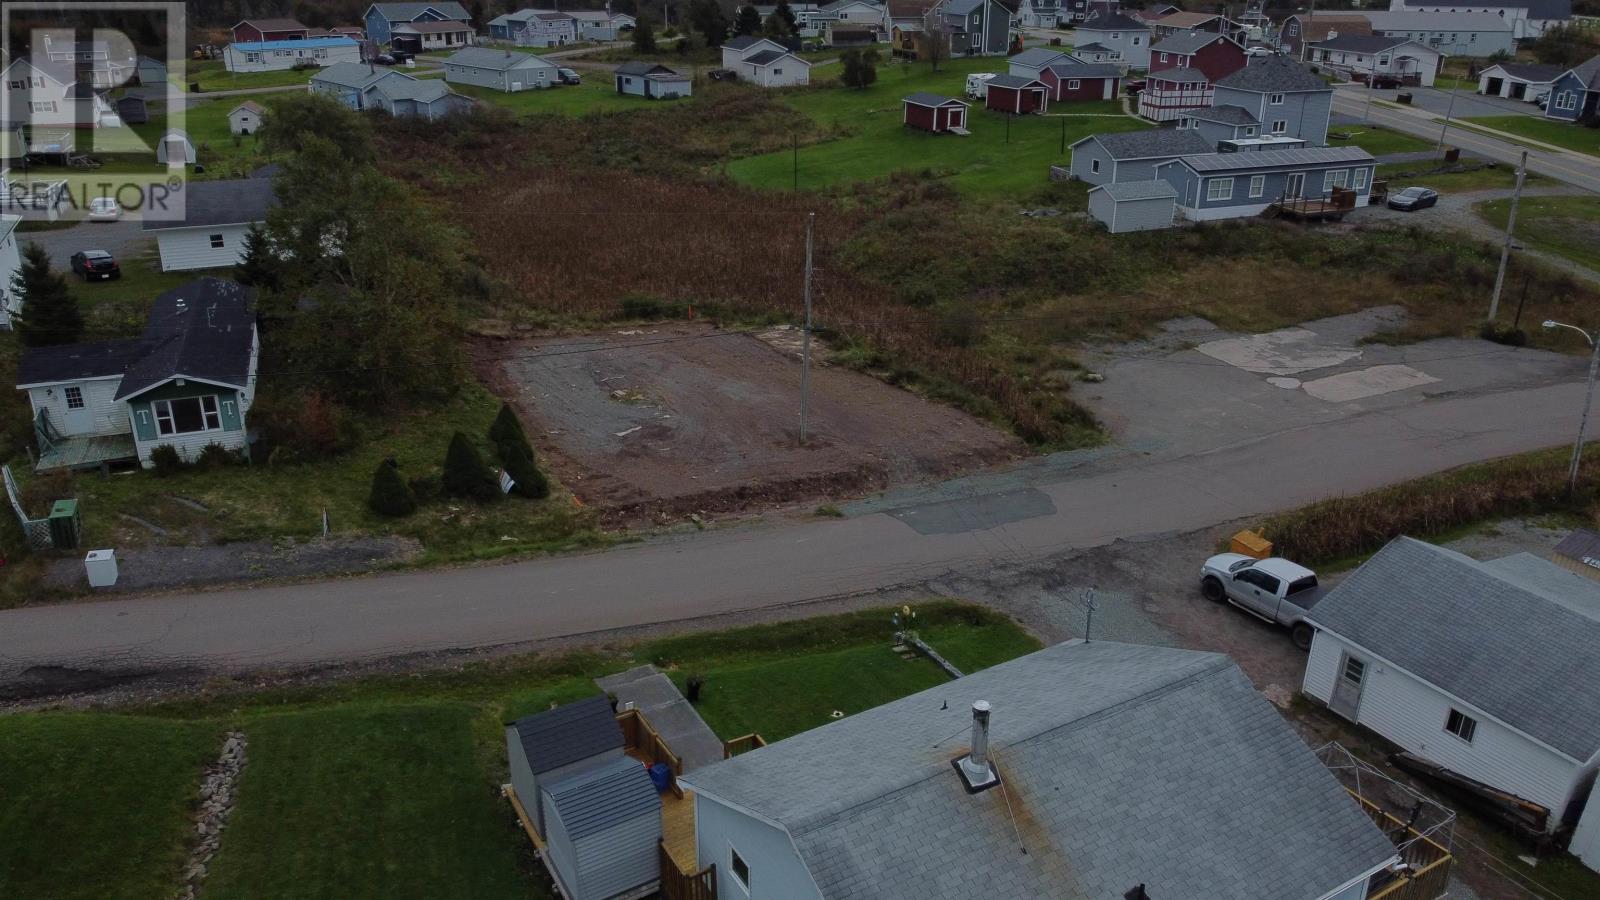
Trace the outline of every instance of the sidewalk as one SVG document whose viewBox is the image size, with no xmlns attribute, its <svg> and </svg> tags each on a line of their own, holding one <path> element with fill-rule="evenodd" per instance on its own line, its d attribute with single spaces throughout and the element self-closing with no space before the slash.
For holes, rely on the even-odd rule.
<svg viewBox="0 0 1600 900">
<path fill-rule="evenodd" d="M 681 694 L 671 680 L 650 665 L 646 665 L 595 680 L 603 691 L 616 696 L 620 708 L 630 703 L 640 711 L 666 744 L 682 760 L 684 773 L 688 773 L 723 759 L 723 743 Z"/>
</svg>

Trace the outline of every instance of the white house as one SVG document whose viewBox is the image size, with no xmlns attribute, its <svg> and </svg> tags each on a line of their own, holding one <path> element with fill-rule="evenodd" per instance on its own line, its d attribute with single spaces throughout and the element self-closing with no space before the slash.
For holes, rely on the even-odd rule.
<svg viewBox="0 0 1600 900">
<path fill-rule="evenodd" d="M 153 232 L 156 238 L 163 271 L 208 269 L 234 266 L 242 257 L 244 239 L 252 224 L 264 223 L 269 209 L 276 204 L 272 179 L 262 178 L 189 182 L 183 192 L 181 209 L 173 209 L 176 215 L 147 213 L 142 225 L 144 232 Z"/>
<path fill-rule="evenodd" d="M 559 46 L 577 41 L 578 30 L 577 21 L 566 13 L 551 11 L 547 12 L 535 12 L 519 27 L 511 33 L 513 41 L 520 46 L 547 47 Z"/>
<path fill-rule="evenodd" d="M 1423 0 L 1390 0 L 1389 10 L 1396 12 L 1413 12 L 1439 14 L 1448 13 L 1472 13 L 1497 15 L 1512 27 L 1514 39 L 1538 38 L 1550 27 L 1568 24 L 1572 16 L 1572 0 L 1468 0 L 1462 3 L 1442 3 Z"/>
<path fill-rule="evenodd" d="M 516 92 L 549 87 L 558 83 L 558 65 L 536 55 L 481 47 L 474 47 L 461 50 L 444 60 L 445 80 L 452 84 L 469 84 L 506 92 Z"/>
<path fill-rule="evenodd" d="M 234 107 L 228 115 L 230 133 L 237 135 L 252 135 L 258 132 L 263 122 L 266 111 L 264 107 L 254 101 L 247 100 Z"/>
<path fill-rule="evenodd" d="M 1375 12 L 1365 13 L 1374 35 L 1414 40 L 1446 55 L 1485 58 L 1498 53 L 1514 54 L 1516 49 L 1512 25 L 1501 17 L 1492 13 L 1450 12 Z"/>
<path fill-rule="evenodd" d="M 1378 36 L 1341 35 L 1332 39 L 1309 43 L 1310 61 L 1319 66 L 1342 74 L 1347 78 L 1364 80 L 1373 76 L 1392 76 L 1407 84 L 1432 86 L 1443 58 L 1439 51 L 1410 39 Z"/>
<path fill-rule="evenodd" d="M 1600 870 L 1600 803 L 1585 804 L 1600 760 L 1600 585 L 1526 552 L 1482 563 L 1450 550 L 1405 537 L 1393 540 L 1318 602 L 1308 617 L 1316 628 L 1302 690 L 1340 716 L 1368 728 L 1412 754 L 1458 775 L 1547 809 L 1546 831 L 1574 828 L 1571 851 Z"/>
<path fill-rule="evenodd" d="M 1478 94 L 1520 100 L 1532 103 L 1549 94 L 1555 82 L 1565 72 L 1560 66 L 1541 64 L 1502 63 L 1488 66 L 1479 73 Z"/>
<path fill-rule="evenodd" d="M 25 57 L 17 57 L 0 72 L 0 107 L 6 117 L 24 120 L 29 124 L 31 151 L 36 152 L 64 152 L 72 147 L 72 130 L 83 128 L 118 127 L 123 124 L 100 93 L 87 83 L 76 81 L 70 63 L 36 63 Z M 65 146 L 52 150 L 47 144 L 46 135 Z"/>
<path fill-rule="evenodd" d="M 360 62 L 362 57 L 359 43 L 347 37 L 322 37 L 305 39 L 236 43 L 228 45 L 222 54 L 227 71 L 238 73 L 282 70 L 313 65 L 321 67 L 344 62 Z"/>
<path fill-rule="evenodd" d="M 716 866 L 717 895 L 726 898 L 961 900 L 976 898 L 1112 898 L 1144 896 L 1190 900 L 1365 900 L 1369 881 L 1398 862 L 1395 847 L 1231 660 L 1217 653 L 1071 640 L 687 773 L 679 781 L 694 794 L 698 866 Z"/>
<path fill-rule="evenodd" d="M 20 244 L 16 230 L 23 217 L 16 215 L 0 214 L 0 329 L 11 329 L 13 316 L 20 311 L 20 300 L 13 287 L 14 279 L 21 266 Z"/>
<path fill-rule="evenodd" d="M 613 74 L 617 93 L 655 99 L 675 98 L 690 96 L 692 92 L 692 79 L 660 64 L 644 61 L 635 61 L 619 65 Z"/>
<path fill-rule="evenodd" d="M 728 40 L 721 48 L 723 68 L 733 70 L 740 79 L 765 87 L 777 87 L 808 84 L 811 63 L 796 56 L 785 47 L 770 39 L 751 36 L 740 36 Z"/>
<path fill-rule="evenodd" d="M 413 52 L 429 52 L 467 46 L 474 43 L 475 32 L 468 22 L 453 21 L 421 21 L 396 24 L 391 28 L 391 46 L 395 49 Z"/>
</svg>

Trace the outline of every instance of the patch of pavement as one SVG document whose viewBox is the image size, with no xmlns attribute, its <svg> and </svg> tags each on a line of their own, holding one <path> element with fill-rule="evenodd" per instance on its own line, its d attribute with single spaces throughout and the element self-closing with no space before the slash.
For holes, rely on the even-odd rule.
<svg viewBox="0 0 1600 900">
<path fill-rule="evenodd" d="M 1215 340 L 1200 345 L 1196 349 L 1201 353 L 1249 372 L 1273 376 L 1285 376 L 1342 364 L 1360 356 L 1362 351 L 1354 347 L 1331 346 L 1317 341 L 1318 335 L 1313 331 L 1296 327 L 1267 333 Z"/>
<path fill-rule="evenodd" d="M 1055 504 L 1047 494 L 1034 487 L 997 494 L 986 494 L 934 503 L 887 510 L 887 514 L 906 524 L 922 535 L 953 534 L 988 530 L 995 527 L 1056 513 Z"/>
<path fill-rule="evenodd" d="M 1313 397 L 1330 402 L 1347 402 L 1437 382 L 1441 380 L 1405 365 L 1389 364 L 1333 375 L 1303 383 L 1301 388 Z"/>
</svg>

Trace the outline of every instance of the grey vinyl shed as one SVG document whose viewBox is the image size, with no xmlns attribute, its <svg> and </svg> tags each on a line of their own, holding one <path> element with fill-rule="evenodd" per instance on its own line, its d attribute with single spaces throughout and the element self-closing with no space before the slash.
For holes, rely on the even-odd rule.
<svg viewBox="0 0 1600 900">
<path fill-rule="evenodd" d="M 1147 181 L 1143 182 L 1110 183 L 1093 187 L 1088 194 L 1090 215 L 1105 224 L 1111 233 L 1121 233 L 1168 228 L 1173 225 L 1176 208 L 1177 191 L 1165 181 Z"/>
<path fill-rule="evenodd" d="M 541 835 L 549 835 L 541 797 L 541 788 L 624 758 L 624 735 L 606 696 L 597 696 L 522 718 L 508 724 L 506 729 L 508 760 L 513 790 Z"/>
<path fill-rule="evenodd" d="M 659 846 L 662 839 L 661 802 L 653 782 L 642 762 L 623 756 L 601 766 L 544 787 L 539 802 L 546 822 L 550 865 L 567 900 L 606 900 L 660 880 Z"/>
</svg>

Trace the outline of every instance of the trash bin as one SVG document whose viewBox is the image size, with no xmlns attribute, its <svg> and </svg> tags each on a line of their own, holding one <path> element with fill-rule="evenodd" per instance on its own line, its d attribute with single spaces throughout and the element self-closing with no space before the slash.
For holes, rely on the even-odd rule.
<svg viewBox="0 0 1600 900">
<path fill-rule="evenodd" d="M 77 499 L 64 499 L 55 502 L 48 516 L 49 529 L 53 546 L 58 549 L 74 549 L 78 546 L 80 534 L 79 503 Z"/>
<path fill-rule="evenodd" d="M 1460 157 L 1460 149 L 1457 147 L 1449 147 L 1445 149 L 1444 158 L 1444 162 L 1453 164 L 1459 161 Z"/>
<path fill-rule="evenodd" d="M 1259 534 L 1246 530 L 1235 534 L 1231 539 L 1230 551 L 1258 559 L 1264 559 L 1270 556 L 1272 551 L 1272 543 Z"/>
<path fill-rule="evenodd" d="M 118 572 L 114 549 L 91 550 L 85 557 L 85 568 L 88 581 L 91 587 L 109 587 L 114 586 L 118 578 Z"/>
<path fill-rule="evenodd" d="M 670 790 L 673 782 L 673 775 L 669 766 L 664 763 L 656 763 L 648 767 L 649 774 L 658 793 L 663 794 Z"/>
<path fill-rule="evenodd" d="M 1396 94 L 1396 102 L 1407 105 L 1412 104 L 1413 96 L 1410 92 Z"/>
</svg>

